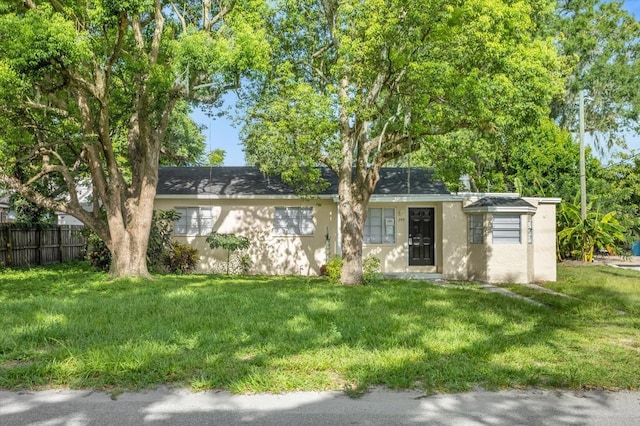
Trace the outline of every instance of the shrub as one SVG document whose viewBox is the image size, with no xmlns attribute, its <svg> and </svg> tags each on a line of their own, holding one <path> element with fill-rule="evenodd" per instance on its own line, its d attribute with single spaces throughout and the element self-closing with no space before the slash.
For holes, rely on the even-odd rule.
<svg viewBox="0 0 640 426">
<path fill-rule="evenodd" d="M 86 235 L 87 241 L 86 259 L 90 262 L 92 266 L 99 270 L 104 271 L 109 270 L 111 262 L 111 255 L 110 251 L 104 242 L 93 232 L 89 231 Z"/>
<path fill-rule="evenodd" d="M 337 284 L 340 283 L 341 272 L 342 266 L 342 258 L 337 255 L 331 257 L 327 263 L 325 270 L 326 270 L 326 275 L 331 283 Z"/>
<path fill-rule="evenodd" d="M 147 260 L 149 268 L 155 271 L 163 268 L 163 261 L 164 253 L 171 248 L 172 241 L 171 238 L 175 221 L 180 218 L 180 214 L 172 209 L 170 210 L 154 210 L 152 220 L 147 251 Z"/>
<path fill-rule="evenodd" d="M 169 249 L 164 252 L 163 259 L 163 264 L 169 272 L 184 274 L 192 272 L 195 268 L 198 262 L 197 253 L 198 250 L 186 244 L 174 241 L 171 244 Z"/>
<path fill-rule="evenodd" d="M 381 262 L 379 258 L 373 256 L 369 256 L 363 260 L 363 284 L 368 285 L 376 282 L 380 280 L 382 276 L 381 271 Z"/>
</svg>

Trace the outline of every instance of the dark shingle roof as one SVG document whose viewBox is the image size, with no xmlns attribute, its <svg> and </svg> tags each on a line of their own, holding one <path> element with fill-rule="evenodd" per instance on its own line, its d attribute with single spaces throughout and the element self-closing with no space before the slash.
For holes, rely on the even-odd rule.
<svg viewBox="0 0 640 426">
<path fill-rule="evenodd" d="M 521 198 L 513 197 L 484 197 L 465 207 L 467 209 L 473 208 L 490 207 L 518 207 L 535 208 L 531 204 Z"/>
<path fill-rule="evenodd" d="M 253 196 L 296 195 L 295 189 L 285 183 L 277 176 L 267 176 L 254 167 L 160 167 L 159 172 L 159 180 L 157 190 L 157 195 L 187 195 L 208 194 L 226 196 Z M 380 174 L 380 179 L 373 194 L 403 195 L 412 194 L 425 195 L 450 194 L 442 182 L 434 180 L 432 171 L 419 168 L 411 168 L 410 180 L 407 168 L 382 168 Z M 323 178 L 329 182 L 330 186 L 319 195 L 337 195 L 337 177 L 329 169 L 323 168 L 322 172 Z M 411 191 L 408 191 L 408 181 L 410 181 Z"/>
</svg>

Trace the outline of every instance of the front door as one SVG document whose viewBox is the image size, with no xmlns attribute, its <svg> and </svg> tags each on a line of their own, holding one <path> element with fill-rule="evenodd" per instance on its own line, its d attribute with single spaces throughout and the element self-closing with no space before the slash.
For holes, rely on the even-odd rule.
<svg viewBox="0 0 640 426">
<path fill-rule="evenodd" d="M 435 265 L 434 258 L 434 208 L 409 208 L 409 227 L 408 234 L 409 256 L 409 265 Z"/>
</svg>

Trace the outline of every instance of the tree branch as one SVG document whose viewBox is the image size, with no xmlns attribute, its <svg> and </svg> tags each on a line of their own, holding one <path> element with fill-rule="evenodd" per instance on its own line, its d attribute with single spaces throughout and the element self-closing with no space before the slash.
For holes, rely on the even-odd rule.
<svg viewBox="0 0 640 426">
<path fill-rule="evenodd" d="M 186 34 L 187 30 L 187 26 L 186 21 L 184 17 L 180 12 L 174 2 L 171 2 L 171 5 L 175 14 L 176 14 L 181 23 L 182 29 L 183 34 Z"/>
<path fill-rule="evenodd" d="M 152 39 L 150 51 L 149 56 L 150 62 L 153 64 L 157 63 L 160 46 L 162 40 L 164 24 L 164 17 L 162 13 L 162 6 L 160 0 L 154 0 L 154 16 L 155 26 L 154 33 Z"/>
</svg>

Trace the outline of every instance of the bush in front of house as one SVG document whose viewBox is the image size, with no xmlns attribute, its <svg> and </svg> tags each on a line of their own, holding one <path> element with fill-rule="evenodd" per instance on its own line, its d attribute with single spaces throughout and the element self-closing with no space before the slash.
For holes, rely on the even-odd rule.
<svg viewBox="0 0 640 426">
<path fill-rule="evenodd" d="M 365 285 L 374 283 L 380 280 L 382 276 L 381 271 L 381 262 L 379 258 L 373 256 L 369 256 L 363 260 L 363 284 Z M 340 283 L 342 264 L 342 258 L 337 255 L 331 257 L 327 264 L 321 267 L 321 275 L 326 275 L 331 283 L 337 284 Z"/>
<path fill-rule="evenodd" d="M 147 259 L 148 265 L 151 271 L 161 272 L 164 268 L 163 259 L 166 252 L 171 249 L 172 241 L 171 237 L 173 233 L 174 224 L 176 220 L 180 218 L 180 214 L 175 210 L 172 209 L 168 210 L 154 210 L 152 220 L 147 251 Z"/>
<path fill-rule="evenodd" d="M 325 273 L 330 282 L 335 284 L 339 284 L 341 275 L 342 263 L 342 258 L 337 255 L 333 255 L 329 260 L 326 265 L 325 269 Z"/>
<path fill-rule="evenodd" d="M 86 232 L 87 244 L 86 258 L 91 264 L 95 268 L 101 271 L 108 271 L 111 263 L 111 255 L 110 251 L 106 245 L 98 235 L 91 231 L 88 231 L 88 228 L 85 228 Z"/>
<path fill-rule="evenodd" d="M 193 260 L 190 251 L 183 246 L 190 247 L 185 244 L 181 244 L 171 240 L 173 232 L 173 224 L 180 216 L 174 209 L 169 210 L 158 210 L 153 212 L 152 222 L 147 251 L 147 262 L 150 271 L 158 273 L 187 273 L 193 271 L 197 263 L 197 250 L 193 249 Z M 87 239 L 86 259 L 97 269 L 103 271 L 108 271 L 111 264 L 111 254 L 105 243 L 92 231 L 88 228 L 83 229 Z"/>
<path fill-rule="evenodd" d="M 381 262 L 379 258 L 373 256 L 369 256 L 363 260 L 363 284 L 365 285 L 372 284 L 378 281 L 382 278 L 381 269 Z"/>
<path fill-rule="evenodd" d="M 172 241 L 168 250 L 165 251 L 162 257 L 162 263 L 167 272 L 181 274 L 186 274 L 192 272 L 198 264 L 198 250 L 187 244 L 181 243 L 176 241 Z"/>
</svg>

